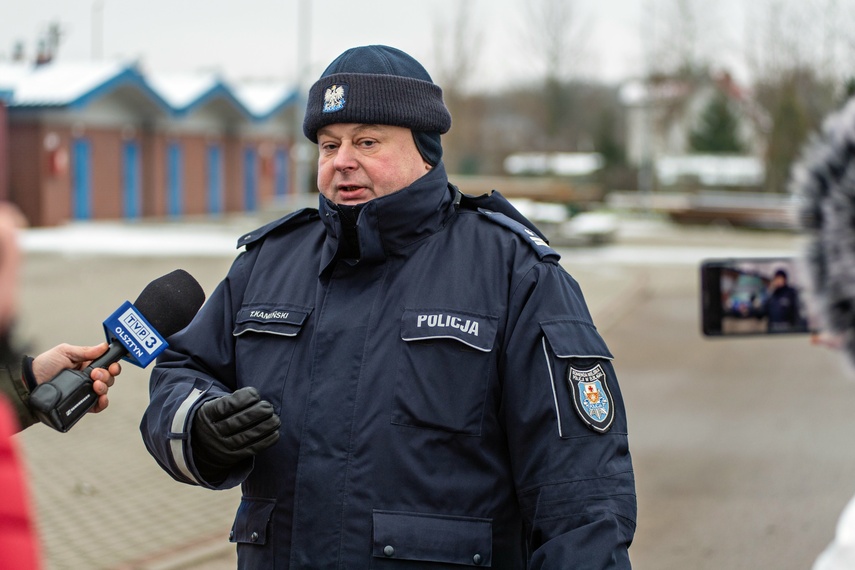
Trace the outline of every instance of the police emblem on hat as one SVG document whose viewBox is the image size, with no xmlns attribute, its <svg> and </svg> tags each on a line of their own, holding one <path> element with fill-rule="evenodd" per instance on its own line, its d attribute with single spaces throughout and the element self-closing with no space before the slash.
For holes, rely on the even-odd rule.
<svg viewBox="0 0 855 570">
<path fill-rule="evenodd" d="M 343 109 L 346 103 L 348 87 L 348 84 L 333 84 L 326 89 L 324 93 L 324 99 L 323 112 L 326 113 L 335 112 Z"/>
<path fill-rule="evenodd" d="M 602 433 L 609 430 L 614 418 L 614 408 L 612 404 L 612 397 L 608 385 L 605 373 L 601 365 L 598 364 L 592 368 L 587 370 L 578 369 L 571 366 L 569 371 L 568 380 L 573 398 L 576 411 L 586 425 L 593 430 Z"/>
</svg>

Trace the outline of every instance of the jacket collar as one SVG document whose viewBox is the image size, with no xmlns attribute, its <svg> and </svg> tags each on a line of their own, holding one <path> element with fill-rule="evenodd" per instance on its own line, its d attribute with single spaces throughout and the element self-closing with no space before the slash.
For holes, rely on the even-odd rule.
<svg viewBox="0 0 855 570">
<path fill-rule="evenodd" d="M 382 261 L 390 253 L 405 247 L 439 231 L 447 222 L 449 217 L 455 212 L 454 197 L 449 187 L 444 165 L 440 163 L 405 189 L 371 200 L 363 205 L 357 221 L 357 231 L 361 255 L 353 264 Z M 339 238 L 342 234 L 340 215 L 334 204 L 321 195 L 319 199 L 319 211 L 327 232 L 322 259 L 321 268 L 325 268 L 333 261 L 339 248 Z"/>
</svg>

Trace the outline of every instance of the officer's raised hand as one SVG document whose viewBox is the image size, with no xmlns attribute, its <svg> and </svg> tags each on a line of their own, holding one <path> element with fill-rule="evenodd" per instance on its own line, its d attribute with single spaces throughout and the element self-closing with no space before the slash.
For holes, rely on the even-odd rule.
<svg viewBox="0 0 855 570">
<path fill-rule="evenodd" d="M 252 387 L 244 387 L 227 396 L 221 397 L 204 403 L 195 414 L 191 428 L 191 443 L 194 459 L 197 467 L 205 479 L 212 483 L 224 480 L 230 468 L 240 462 L 249 459 L 261 451 L 275 444 L 279 437 L 280 420 L 271 403 L 261 399 L 257 390 Z"/>
</svg>

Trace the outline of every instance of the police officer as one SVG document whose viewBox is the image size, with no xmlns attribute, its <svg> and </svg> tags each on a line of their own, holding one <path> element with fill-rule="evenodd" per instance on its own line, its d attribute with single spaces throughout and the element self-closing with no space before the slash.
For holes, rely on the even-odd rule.
<svg viewBox="0 0 855 570">
<path fill-rule="evenodd" d="M 769 294 L 764 303 L 764 311 L 767 318 L 767 330 L 771 333 L 780 333 L 793 332 L 805 329 L 805 325 L 801 316 L 801 310 L 798 292 L 795 288 L 789 285 L 788 275 L 785 269 L 777 269 L 774 274 L 769 289 Z"/>
<path fill-rule="evenodd" d="M 151 374 L 151 401 L 140 426 L 146 445 L 162 467 L 179 481 L 215 489 L 242 485 L 243 495 L 232 530 L 240 568 L 457 568 L 464 565 L 498 568 L 630 568 L 628 549 L 635 531 L 636 501 L 624 406 L 609 350 L 595 328 L 579 288 L 541 234 L 497 193 L 477 198 L 462 195 L 446 178 L 439 136 L 452 126 L 440 89 L 416 60 L 397 49 L 377 45 L 352 48 L 333 61 L 310 90 L 303 131 L 318 147 L 319 208 L 299 211 L 239 238 L 244 250 L 189 327 L 174 337 Z"/>
</svg>

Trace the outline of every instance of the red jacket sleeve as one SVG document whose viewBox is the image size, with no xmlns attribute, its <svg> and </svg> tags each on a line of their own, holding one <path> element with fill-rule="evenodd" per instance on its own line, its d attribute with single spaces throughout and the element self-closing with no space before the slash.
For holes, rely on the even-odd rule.
<svg viewBox="0 0 855 570">
<path fill-rule="evenodd" d="M 16 442 L 13 436 L 19 429 L 9 404 L 4 398 L 0 398 L 0 557 L 5 567 L 23 570 L 32 570 L 42 568 L 39 546 L 32 517 L 24 470 L 18 454 Z"/>
</svg>

